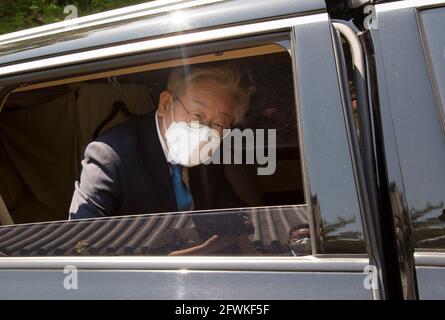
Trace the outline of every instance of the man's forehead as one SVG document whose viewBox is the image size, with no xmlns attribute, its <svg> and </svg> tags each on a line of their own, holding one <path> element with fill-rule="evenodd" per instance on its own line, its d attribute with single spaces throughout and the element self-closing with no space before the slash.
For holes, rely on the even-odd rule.
<svg viewBox="0 0 445 320">
<path fill-rule="evenodd" d="M 217 115 L 221 116 L 230 120 L 233 118 L 234 106 L 234 102 L 232 96 L 219 92 L 215 92 L 215 93 L 200 89 L 194 90 L 191 88 L 185 92 L 184 99 L 185 97 L 186 101 L 192 104 L 191 107 L 198 109 L 202 111 L 216 111 Z"/>
<path fill-rule="evenodd" d="M 293 232 L 293 235 L 297 235 L 310 233 L 310 230 L 307 228 L 301 228 L 303 229 L 298 229 Z"/>
<path fill-rule="evenodd" d="M 200 96 L 218 99 L 233 99 L 234 97 L 232 92 L 219 82 L 216 80 L 210 78 L 208 79 L 196 79 L 185 84 L 181 91 L 185 94 L 192 96 Z"/>
</svg>

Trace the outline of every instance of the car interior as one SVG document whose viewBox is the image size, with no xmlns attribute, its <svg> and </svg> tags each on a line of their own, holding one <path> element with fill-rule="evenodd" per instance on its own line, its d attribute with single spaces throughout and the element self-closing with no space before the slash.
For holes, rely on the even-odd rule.
<svg viewBox="0 0 445 320">
<path fill-rule="evenodd" d="M 73 193 L 75 180 L 80 177 L 82 156 L 86 146 L 106 130 L 135 116 L 147 113 L 157 108 L 159 94 L 165 89 L 168 77 L 173 67 L 224 60 L 229 60 L 238 66 L 251 93 L 250 107 L 243 121 L 237 128 L 276 129 L 276 172 L 271 175 L 257 175 L 257 169 L 261 164 L 231 164 L 225 166 L 225 173 L 238 196 L 250 207 L 267 207 L 305 204 L 298 138 L 297 118 L 293 85 L 292 64 L 289 52 L 278 43 L 254 47 L 213 53 L 146 65 L 32 85 L 16 90 L 6 100 L 0 115 L 0 193 L 3 205 L 3 212 L 10 216 L 11 224 L 18 224 L 64 220 L 68 219 L 68 211 Z M 286 225 L 308 222 L 308 216 L 299 214 L 298 220 L 294 216 Z M 288 230 L 282 229 L 277 243 L 286 246 Z M 260 215 L 260 220 L 266 224 L 280 217 Z"/>
</svg>

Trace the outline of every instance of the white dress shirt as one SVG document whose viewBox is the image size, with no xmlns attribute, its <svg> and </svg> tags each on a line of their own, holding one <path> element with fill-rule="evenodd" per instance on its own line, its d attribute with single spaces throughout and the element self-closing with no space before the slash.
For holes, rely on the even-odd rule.
<svg viewBox="0 0 445 320">
<path fill-rule="evenodd" d="M 156 127 L 158 135 L 166 161 L 170 164 L 168 153 L 168 148 L 162 136 L 159 126 L 158 116 L 158 112 L 156 110 L 155 119 Z M 188 169 L 187 167 L 183 167 L 182 170 L 182 177 L 184 182 L 189 189 L 190 190 L 189 180 Z M 194 209 L 194 205 L 193 200 L 190 211 Z M 169 165 L 170 174 L 171 173 L 171 169 Z"/>
</svg>

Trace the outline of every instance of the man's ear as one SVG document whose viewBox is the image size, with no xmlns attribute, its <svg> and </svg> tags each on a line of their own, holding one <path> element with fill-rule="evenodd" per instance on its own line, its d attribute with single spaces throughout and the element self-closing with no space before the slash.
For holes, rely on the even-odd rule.
<svg viewBox="0 0 445 320">
<path fill-rule="evenodd" d="M 159 98 L 159 102 L 157 111 L 159 116 L 164 116 L 165 112 L 166 112 L 171 102 L 171 94 L 169 91 L 165 90 L 160 94 Z"/>
</svg>

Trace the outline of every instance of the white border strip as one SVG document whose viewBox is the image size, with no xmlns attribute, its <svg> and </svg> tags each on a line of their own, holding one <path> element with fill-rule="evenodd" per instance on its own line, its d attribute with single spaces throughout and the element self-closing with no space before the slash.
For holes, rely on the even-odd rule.
<svg viewBox="0 0 445 320">
<path fill-rule="evenodd" d="M 68 265 L 74 265 L 80 269 L 107 270 L 144 270 L 148 271 L 153 270 L 174 270 L 178 271 L 195 270 L 209 270 L 232 271 L 236 270 L 245 271 L 293 271 L 326 272 L 330 271 L 347 272 L 364 272 L 365 267 L 369 265 L 369 258 L 364 256 L 352 257 L 311 256 L 299 257 L 234 257 L 230 256 L 220 257 L 216 256 L 212 257 L 151 257 L 136 256 L 130 257 L 126 256 L 82 257 L 71 256 L 69 257 L 0 257 L 0 271 L 6 269 L 10 270 L 19 269 L 62 269 Z"/>
<path fill-rule="evenodd" d="M 98 49 L 72 54 L 13 65 L 0 68 L 0 77 L 15 74 L 22 72 L 27 72 L 77 63 L 132 54 L 161 49 L 182 45 L 188 45 L 206 41 L 211 41 L 234 37 L 235 36 L 243 36 L 261 33 L 269 31 L 292 27 L 293 26 L 319 22 L 328 21 L 328 17 L 327 13 L 323 13 L 307 16 L 290 18 L 272 21 L 237 26 L 173 36 L 164 38 L 149 40 L 106 48 Z"/>
<path fill-rule="evenodd" d="M 417 251 L 414 253 L 415 263 L 416 267 L 445 267 L 445 251 L 439 252 L 441 251 Z"/>
<path fill-rule="evenodd" d="M 73 19 L 50 24 L 7 34 L 0 36 L 0 45 L 16 42 L 43 36 L 75 30 L 92 26 L 98 26 L 102 24 L 114 22 L 144 16 L 148 16 L 165 12 L 173 11 L 222 1 L 224 0 L 198 0 L 192 1 L 170 0 L 160 0 L 141 4 L 90 15 Z"/>
<path fill-rule="evenodd" d="M 445 5 L 445 1 L 443 0 L 405 0 L 403 1 L 399 1 L 387 3 L 380 4 L 376 5 L 376 12 L 379 13 L 391 11 L 399 9 L 412 8 L 422 7 L 434 5 L 443 4 Z"/>
</svg>

